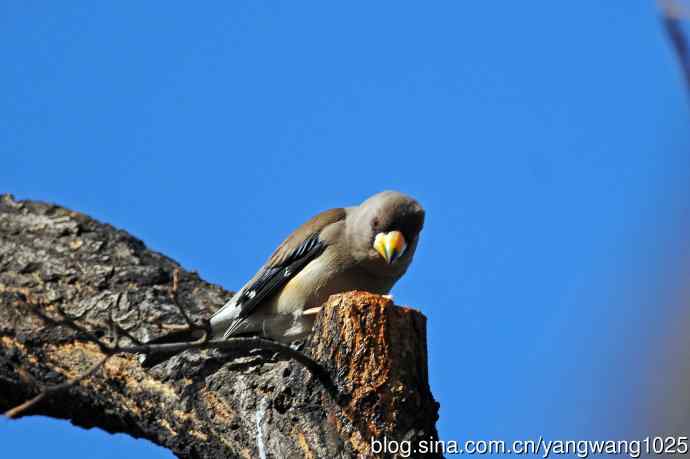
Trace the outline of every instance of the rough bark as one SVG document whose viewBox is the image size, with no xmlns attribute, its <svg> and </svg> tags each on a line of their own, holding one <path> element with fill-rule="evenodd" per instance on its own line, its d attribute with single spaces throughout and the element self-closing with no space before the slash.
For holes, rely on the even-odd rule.
<svg viewBox="0 0 690 459">
<path fill-rule="evenodd" d="M 136 355 L 116 355 L 97 373 L 70 390 L 42 401 L 25 414 L 40 414 L 70 420 L 74 425 L 143 437 L 165 447 L 181 457 L 247 457 L 306 458 L 371 457 L 370 438 L 418 441 L 435 439 L 438 406 L 430 392 L 427 375 L 425 317 L 416 310 L 394 306 L 389 299 L 360 291 L 331 297 L 319 317 L 304 351 L 325 366 L 337 387 L 348 396 L 340 407 L 307 370 L 295 362 L 264 354 L 240 357 L 214 350 L 188 350 L 150 369 L 142 368 Z M 180 267 L 173 260 L 147 249 L 142 242 L 116 228 L 55 205 L 15 200 L 9 194 L 0 197 L 0 412 L 20 404 L 39 392 L 30 379 L 53 385 L 78 376 L 102 355 L 97 346 L 79 341 L 71 330 L 49 326 L 28 311 L 27 301 L 39 302 L 47 314 L 61 308 L 92 330 L 104 330 L 118 293 L 123 295 L 114 317 L 116 322 L 144 341 L 166 334 L 162 324 L 184 324 L 169 294 L 172 273 Z M 181 270 L 178 300 L 192 318 L 204 318 L 223 304 L 231 293 L 202 280 L 197 274 Z"/>
</svg>

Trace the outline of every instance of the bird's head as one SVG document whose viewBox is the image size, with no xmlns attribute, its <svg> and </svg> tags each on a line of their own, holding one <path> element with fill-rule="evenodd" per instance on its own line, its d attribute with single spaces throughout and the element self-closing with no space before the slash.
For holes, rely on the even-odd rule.
<svg viewBox="0 0 690 459">
<path fill-rule="evenodd" d="M 348 235 L 356 257 L 369 271 L 382 277 L 399 277 L 405 272 L 414 255 L 420 232 L 423 226 L 425 214 L 423 209 L 417 201 L 407 195 L 394 191 L 385 191 L 373 195 L 358 206 L 351 209 L 352 215 L 351 224 L 348 228 Z"/>
</svg>

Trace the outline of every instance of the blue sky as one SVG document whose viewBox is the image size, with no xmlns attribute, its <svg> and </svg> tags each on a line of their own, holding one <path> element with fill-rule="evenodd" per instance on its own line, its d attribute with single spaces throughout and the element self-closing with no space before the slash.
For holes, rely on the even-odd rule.
<svg viewBox="0 0 690 459">
<path fill-rule="evenodd" d="M 432 390 L 441 405 L 439 429 L 443 439 L 582 438 L 619 438 L 690 427 L 687 387 L 690 346 L 683 346 L 685 312 L 678 296 L 690 251 L 687 241 L 690 134 L 687 99 L 676 60 L 657 19 L 654 1 L 584 1 L 574 2 L 330 2 L 206 2 L 200 6 L 152 2 L 68 3 L 2 2 L 0 10 L 3 101 L 0 105 L 0 191 L 65 205 L 125 229 L 208 280 L 232 289 L 239 287 L 294 227 L 321 209 L 356 204 L 378 190 L 397 189 L 413 195 L 427 208 L 427 222 L 414 264 L 394 290 L 397 303 L 415 306 L 427 315 Z M 146 443 L 41 418 L 0 422 L 2 449 L 29 457 L 170 457 L 169 453 Z"/>
</svg>

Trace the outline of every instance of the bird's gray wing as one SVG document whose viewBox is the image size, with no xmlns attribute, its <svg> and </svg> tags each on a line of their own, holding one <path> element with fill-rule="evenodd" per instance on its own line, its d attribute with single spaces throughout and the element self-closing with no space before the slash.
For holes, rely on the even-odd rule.
<svg viewBox="0 0 690 459">
<path fill-rule="evenodd" d="M 275 251 L 264 265 L 249 283 L 224 307 L 216 313 L 214 317 L 229 313 L 225 308 L 231 307 L 233 318 L 223 335 L 224 339 L 232 335 L 246 318 L 251 315 L 262 302 L 277 292 L 292 278 L 311 261 L 318 257 L 325 249 L 328 243 L 319 237 L 324 228 L 345 218 L 345 209 L 337 208 L 322 212 L 305 223 L 292 233 Z"/>
</svg>

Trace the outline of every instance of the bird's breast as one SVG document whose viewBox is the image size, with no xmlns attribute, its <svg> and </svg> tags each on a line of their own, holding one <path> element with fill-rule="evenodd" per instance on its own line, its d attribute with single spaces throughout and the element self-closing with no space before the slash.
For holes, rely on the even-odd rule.
<svg viewBox="0 0 690 459">
<path fill-rule="evenodd" d="M 330 295 L 353 290 L 361 290 L 384 294 L 389 292 L 393 282 L 374 278 L 365 271 L 357 268 L 345 260 L 336 258 L 335 252 L 327 249 L 323 254 L 309 263 L 286 284 L 283 289 L 270 300 L 269 310 L 274 313 L 283 314 L 321 306 L 327 300 Z"/>
</svg>

